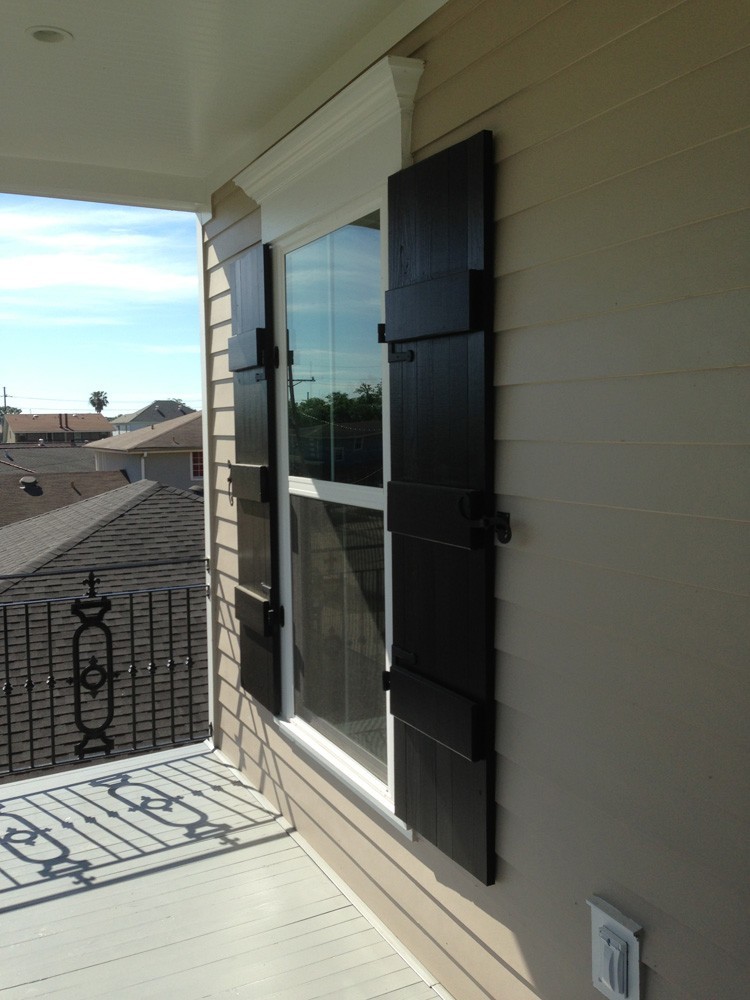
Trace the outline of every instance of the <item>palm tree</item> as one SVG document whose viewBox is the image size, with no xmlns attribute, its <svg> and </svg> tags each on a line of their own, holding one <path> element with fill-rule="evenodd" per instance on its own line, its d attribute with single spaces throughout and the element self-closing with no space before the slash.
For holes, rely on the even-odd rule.
<svg viewBox="0 0 750 1000">
<path fill-rule="evenodd" d="M 92 392 L 89 398 L 89 402 L 99 415 L 108 404 L 108 398 L 106 392 L 97 390 Z"/>
</svg>

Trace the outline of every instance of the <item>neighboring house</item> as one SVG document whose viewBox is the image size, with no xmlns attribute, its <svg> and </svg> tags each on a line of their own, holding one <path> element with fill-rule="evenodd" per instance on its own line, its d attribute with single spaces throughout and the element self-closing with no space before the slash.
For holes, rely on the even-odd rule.
<svg viewBox="0 0 750 1000">
<path fill-rule="evenodd" d="M 174 419 L 189 413 L 196 412 L 191 408 L 172 399 L 167 400 L 156 400 L 136 412 L 117 416 L 111 420 L 115 434 L 119 434 L 157 425 L 162 422 Z"/>
<path fill-rule="evenodd" d="M 102 442 L 89 445 L 87 450 L 94 451 L 97 471 L 122 469 L 130 480 L 151 479 L 182 489 L 194 488 L 197 492 L 203 489 L 202 414 L 198 411 L 134 431 L 119 434 Z"/>
<path fill-rule="evenodd" d="M 113 434 L 113 425 L 100 413 L 69 414 L 7 414 L 3 426 L 3 443 L 65 443 L 76 444 L 106 438 Z"/>
<path fill-rule="evenodd" d="M 56 509 L 126 486 L 129 480 L 123 471 L 101 472 L 63 472 L 39 474 L 19 471 L 15 477 L 0 475 L 0 526 L 43 514 Z"/>
<path fill-rule="evenodd" d="M 32 733 L 37 765 L 51 758 L 50 701 L 54 700 L 54 752 L 58 759 L 69 759 L 82 736 L 73 723 L 73 644 L 79 620 L 70 613 L 74 600 L 86 596 L 88 571 L 95 570 L 97 593 L 112 602 L 102 619 L 111 632 L 114 721 L 107 731 L 117 752 L 131 748 L 133 740 L 143 745 L 189 738 L 191 727 L 198 739 L 206 730 L 207 700 L 206 622 L 203 576 L 203 503 L 200 497 L 152 482 L 143 481 L 0 528 L 0 602 L 2 606 L 3 640 L 0 659 L 6 705 L 0 716 L 0 774 L 6 773 L 10 749 L 16 771 L 28 763 Z M 93 727 L 107 708 L 107 687 L 90 699 L 82 692 L 85 722 Z M 81 637 L 84 669 L 92 652 L 103 667 L 106 659 L 102 638 L 95 629 Z"/>
<path fill-rule="evenodd" d="M 0 476 L 5 475 L 17 476 L 27 474 L 60 473 L 78 473 L 95 471 L 95 457 L 92 452 L 82 447 L 59 444 L 48 444 L 41 448 L 36 445 L 11 444 L 0 447 Z"/>
<path fill-rule="evenodd" d="M 209 4 L 217 31 L 196 15 L 173 22 L 178 3 L 151 4 L 141 20 L 74 0 L 63 5 L 76 50 L 27 42 L 20 4 L 0 11 L 2 65 L 15 84 L 0 110 L 3 138 L 0 184 L 7 190 L 196 210 L 204 235 L 206 454 L 214 741 L 458 1000 L 593 1000 L 590 898 L 597 893 L 643 927 L 640 996 L 646 1000 L 738 1000 L 747 996 L 749 631 L 747 557 L 748 172 L 747 5 L 696 0 L 380 0 L 273 4 L 261 22 L 255 4 Z M 287 393 L 299 372 L 322 396 L 383 379 L 383 485 L 340 482 L 336 477 L 336 427 L 330 427 L 330 479 L 312 479 L 290 464 Z M 108 72 L 94 91 L 89 84 L 105 53 Z"/>
</svg>

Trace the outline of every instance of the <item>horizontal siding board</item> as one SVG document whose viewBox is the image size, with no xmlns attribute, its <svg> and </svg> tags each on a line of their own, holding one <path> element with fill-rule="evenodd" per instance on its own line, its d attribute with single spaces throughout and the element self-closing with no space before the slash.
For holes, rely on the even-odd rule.
<svg viewBox="0 0 750 1000">
<path fill-rule="evenodd" d="M 221 350 L 216 353 L 211 354 L 209 360 L 209 381 L 216 382 L 232 378 L 228 363 L 228 353 L 226 349 L 226 342 L 221 345 L 217 343 L 217 347 L 221 347 Z"/>
<path fill-rule="evenodd" d="M 445 32 L 454 30 L 458 23 L 476 7 L 480 5 L 487 0 L 452 0 L 436 10 L 432 16 L 423 21 L 401 40 L 394 45 L 393 54 L 409 57 L 417 57 L 422 46 L 440 36 Z"/>
<path fill-rule="evenodd" d="M 750 292 L 749 288 L 717 295 L 633 308 L 609 315 L 537 327 L 509 330 L 498 335 L 496 350 L 495 386 L 530 383 L 720 368 L 750 364 L 750 338 L 747 334 L 747 322 L 750 315 Z"/>
<path fill-rule="evenodd" d="M 580 623 L 592 624 L 606 632 L 627 639 L 634 632 L 650 645 L 705 658 L 706 662 L 744 674 L 750 645 L 750 620 L 746 598 L 713 591 L 541 557 L 506 546 L 497 561 L 496 596 L 548 614 L 558 614 Z"/>
<path fill-rule="evenodd" d="M 625 911 L 639 910 L 644 926 L 652 928 L 650 934 L 644 937 L 641 959 L 648 967 L 654 967 L 665 982 L 674 987 L 677 996 L 686 1000 L 704 1000 L 715 997 L 724 1000 L 745 1000 L 747 993 L 747 959 L 731 959 L 723 948 L 707 947 L 704 937 L 690 932 L 675 914 L 666 914 L 644 902 L 625 887 L 613 884 L 610 896 L 616 897 Z"/>
<path fill-rule="evenodd" d="M 222 437 L 233 438 L 234 416 L 233 410 L 228 411 L 217 411 L 212 414 L 211 432 L 213 437 Z"/>
<path fill-rule="evenodd" d="M 744 768 L 750 746 L 748 739 L 716 741 L 713 737 L 691 727 L 678 725 L 658 704 L 635 707 L 628 693 L 631 689 L 629 670 L 618 676 L 590 670 L 585 689 L 574 692 L 568 679 L 553 665 L 537 665 L 503 653 L 500 659 L 498 693 L 501 704 L 523 715 L 550 724 L 556 733 L 567 732 L 572 739 L 591 745 L 607 766 L 627 746 L 627 762 L 624 784 L 640 781 L 658 796 L 666 784 L 669 793 L 678 792 L 719 819 L 728 816 L 741 821 L 743 812 L 742 805 L 750 793 L 750 780 Z M 587 766 L 582 758 L 575 763 L 578 771 Z"/>
<path fill-rule="evenodd" d="M 503 274 L 598 250 L 690 224 L 694 222 L 747 209 L 750 205 L 750 185 L 747 180 L 750 160 L 750 128 L 663 159 L 553 202 L 546 202 L 504 219 L 497 228 L 496 273 Z M 714 183 L 720 175 L 722 184 Z"/>
<path fill-rule="evenodd" d="M 211 403 L 214 408 L 233 408 L 234 392 L 232 382 L 214 382 L 210 390 L 211 396 Z"/>
<path fill-rule="evenodd" d="M 703 659 L 691 652 L 676 651 L 655 644 L 650 636 L 634 629 L 627 638 L 605 632 L 602 628 L 554 614 L 548 614 L 507 601 L 500 601 L 498 607 L 495 643 L 503 662 L 506 655 L 530 664 L 532 668 L 551 678 L 550 683 L 557 684 L 560 677 L 565 677 L 569 698 L 591 690 L 593 699 L 614 678 L 627 678 L 629 695 L 618 701 L 617 718 L 637 707 L 657 730 L 685 728 L 695 730 L 699 740 L 708 741 L 720 730 L 731 754 L 741 747 L 747 751 L 750 740 L 747 724 L 747 682 L 744 676 L 717 663 L 707 670 Z M 500 669 L 498 685 L 505 683 Z"/>
<path fill-rule="evenodd" d="M 220 294 L 226 293 L 230 291 L 229 276 L 229 265 L 220 265 L 211 269 L 208 273 L 208 278 L 207 293 L 209 298 L 213 298 Z"/>
<path fill-rule="evenodd" d="M 557 783 L 504 757 L 499 764 L 503 801 L 498 825 L 507 827 L 507 861 L 536 877 L 539 887 L 559 885 L 563 878 L 562 895 L 584 898 L 591 893 L 590 882 L 611 879 L 623 885 L 631 884 L 631 891 L 653 907 L 676 916 L 692 931 L 699 933 L 739 960 L 748 928 L 748 891 L 736 881 L 719 880 L 710 867 L 683 853 L 679 845 L 650 841 L 630 818 L 616 819 L 595 807 L 586 797 L 575 797 Z M 733 925 L 722 945 L 722 910 L 727 907 Z M 534 855 L 532 864 L 522 857 L 525 841 Z M 580 830 L 580 812 L 587 814 L 586 830 Z M 552 829 L 548 820 L 551 811 L 559 820 Z"/>
<path fill-rule="evenodd" d="M 528 498 L 500 496 L 500 509 L 512 511 L 514 549 L 539 555 L 723 592 L 750 595 L 750 520 L 730 521 L 580 504 L 566 504 Z"/>
<path fill-rule="evenodd" d="M 541 203 L 551 201 L 746 127 L 748 99 L 750 95 L 750 62 L 747 51 L 743 49 L 694 70 L 563 131 L 505 157 L 498 175 L 496 202 L 497 217 L 502 218 Z M 501 149 L 507 148 L 501 138 Z"/>
<path fill-rule="evenodd" d="M 539 720 L 503 705 L 499 707 L 497 750 L 503 756 L 557 784 L 565 794 L 581 800 L 612 819 L 626 822 L 633 814 L 633 803 L 637 803 L 638 829 L 646 842 L 666 843 L 689 859 L 694 858 L 704 864 L 722 880 L 735 879 L 745 885 L 750 879 L 750 860 L 747 855 L 745 818 L 727 810 L 718 811 L 678 782 L 671 782 L 668 771 L 659 772 L 658 761 L 636 756 L 633 768 L 622 763 L 632 758 L 621 742 L 604 747 L 589 742 L 578 734 L 564 731 L 549 718 Z"/>
<path fill-rule="evenodd" d="M 261 213 L 257 212 L 240 220 L 218 235 L 210 243 L 218 263 L 223 264 L 249 247 L 260 241 L 261 237 L 260 218 Z"/>
<path fill-rule="evenodd" d="M 425 126 L 438 127 L 443 134 L 517 92 L 529 89 L 540 82 L 549 79 L 622 35 L 629 37 L 640 24 L 677 5 L 674 0 L 632 0 L 626 5 L 604 5 L 596 0 L 576 0 L 565 5 L 514 39 L 513 46 L 502 45 L 454 75 L 419 101 L 420 114 L 415 119 L 412 144 L 418 149 L 426 144 Z"/>
<path fill-rule="evenodd" d="M 507 847 L 509 863 L 525 872 L 534 873 L 547 891 L 552 911 L 589 918 L 585 901 L 591 894 L 589 878 L 595 879 L 596 890 L 646 926 L 641 957 L 649 971 L 654 968 L 676 987 L 680 998 L 731 997 L 740 1000 L 743 962 L 742 933 L 748 931 L 741 893 L 710 880 L 702 893 L 698 885 L 698 899 L 691 896 L 706 872 L 700 865 L 676 857 L 670 850 L 642 837 L 639 831 L 600 813 L 592 803 L 561 791 L 555 784 L 503 758 L 499 768 L 514 811 L 501 810 L 499 826 L 508 828 Z M 729 891 L 729 908 L 738 918 L 730 941 L 716 945 L 717 922 L 722 923 L 722 898 Z M 626 885 L 634 881 L 648 891 L 658 890 L 661 898 L 675 909 L 670 913 Z M 581 831 L 570 806 L 591 816 L 591 835 Z M 560 830 L 549 827 L 549 810 L 560 816 Z M 711 899 L 711 886 L 718 894 Z"/>
<path fill-rule="evenodd" d="M 231 319 L 227 319 L 213 325 L 209 332 L 209 351 L 212 357 L 217 354 L 222 353 L 226 355 L 228 348 L 228 341 L 232 334 L 231 327 Z M 228 359 L 225 359 L 228 372 Z"/>
<path fill-rule="evenodd" d="M 741 49 L 750 42 L 750 26 L 739 24 L 735 4 L 717 5 L 711 0 L 690 0 L 670 6 L 666 13 L 633 30 L 613 36 L 602 33 L 602 45 L 588 49 L 564 34 L 535 49 L 533 31 L 526 34 L 532 49 L 508 60 L 509 53 L 501 49 L 484 60 L 477 75 L 473 66 L 419 102 L 415 116 L 413 146 L 421 158 L 433 152 L 433 145 L 443 145 L 448 134 L 453 138 L 471 122 L 473 129 L 489 127 L 493 118 L 502 142 L 503 158 L 555 136 L 669 82 Z M 599 5 L 601 18 L 616 10 L 627 19 L 636 6 L 619 7 Z M 548 47 L 567 47 L 555 61 L 544 57 Z M 582 14 L 581 6 L 572 2 L 566 15 L 569 19 Z M 529 67 L 517 67 L 515 59 L 531 61 Z M 557 21 L 554 16 L 542 23 L 546 30 Z M 665 5 L 648 5 L 654 15 Z"/>
<path fill-rule="evenodd" d="M 504 275 L 497 284 L 495 330 L 557 322 L 604 314 L 636 306 L 716 293 L 748 286 L 746 257 L 749 213 L 743 212 L 732 216 L 709 220 L 593 253 Z"/>
<path fill-rule="evenodd" d="M 228 292 L 208 301 L 208 322 L 210 327 L 214 328 L 221 324 L 228 323 L 231 319 L 231 298 Z"/>
<path fill-rule="evenodd" d="M 746 402 L 750 395 L 750 368 L 724 369 L 698 373 L 675 373 L 577 382 L 508 386 L 498 392 L 496 407 L 496 439 L 501 440 L 640 442 L 677 442 L 694 443 L 723 442 L 748 443 Z"/>
<path fill-rule="evenodd" d="M 497 445 L 496 492 L 507 494 L 582 503 L 716 517 L 744 519 L 747 515 L 747 498 L 750 479 L 750 445 L 689 445 L 523 441 L 503 441 Z"/>
<path fill-rule="evenodd" d="M 553 13 L 566 5 L 567 0 L 526 0 L 520 3 L 499 3 L 486 1 L 477 5 L 463 17 L 450 26 L 450 31 L 440 33 L 430 40 L 426 53 L 427 59 L 419 87 L 419 99 L 424 100 L 425 96 L 454 75 L 464 70 L 496 49 L 511 46 L 517 38 Z M 420 49 L 413 52 L 416 57 L 420 56 Z"/>
</svg>

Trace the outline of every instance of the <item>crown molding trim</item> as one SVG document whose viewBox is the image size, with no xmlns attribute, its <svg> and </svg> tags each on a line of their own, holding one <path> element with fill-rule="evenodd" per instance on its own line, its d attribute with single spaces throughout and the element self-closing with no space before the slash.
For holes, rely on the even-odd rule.
<svg viewBox="0 0 750 1000">
<path fill-rule="evenodd" d="M 261 207 L 357 147 L 370 141 L 379 143 L 385 127 L 391 137 L 390 146 L 397 135 L 399 142 L 397 156 L 400 162 L 391 168 L 398 169 L 410 161 L 411 122 L 415 95 L 424 65 L 422 61 L 403 57 L 388 56 L 370 68 L 235 177 L 235 183 Z"/>
</svg>

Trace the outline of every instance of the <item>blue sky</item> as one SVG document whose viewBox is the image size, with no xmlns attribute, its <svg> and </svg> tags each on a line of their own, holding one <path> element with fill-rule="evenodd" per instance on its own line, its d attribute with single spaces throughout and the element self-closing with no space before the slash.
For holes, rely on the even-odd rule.
<svg viewBox="0 0 750 1000">
<path fill-rule="evenodd" d="M 157 398 L 179 397 L 195 408 L 201 407 L 199 283 L 195 216 L 191 214 L 0 194 L 0 406 L 5 386 L 9 403 L 27 412 L 92 412 L 88 399 L 93 390 L 105 390 L 109 399 L 106 417 L 131 412 Z"/>
</svg>

